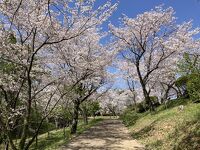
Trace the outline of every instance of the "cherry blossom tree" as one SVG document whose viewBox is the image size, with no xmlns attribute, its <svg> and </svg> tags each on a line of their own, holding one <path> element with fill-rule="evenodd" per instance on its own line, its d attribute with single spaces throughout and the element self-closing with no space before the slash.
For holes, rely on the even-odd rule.
<svg viewBox="0 0 200 150">
<path fill-rule="evenodd" d="M 193 35 L 199 34 L 199 29 L 192 29 L 192 23 L 188 22 L 178 25 L 176 24 L 176 20 L 174 16 L 174 10 L 171 8 L 164 9 L 161 7 L 157 7 L 154 9 L 139 15 L 135 18 L 131 18 L 124 16 L 121 20 L 122 27 L 115 27 L 112 25 L 110 25 L 110 30 L 114 37 L 117 41 L 117 46 L 119 50 L 124 57 L 133 68 L 133 69 L 137 74 L 137 79 L 140 83 L 142 88 L 146 103 L 150 106 L 151 110 L 155 110 L 150 99 L 150 95 L 153 85 L 151 81 L 155 74 L 155 72 L 159 72 L 159 69 L 165 67 L 166 63 L 171 63 L 168 66 L 175 64 L 180 53 L 187 49 L 191 49 L 193 47 L 192 44 L 194 42 Z"/>
<path fill-rule="evenodd" d="M 60 46 L 55 48 L 60 51 L 53 55 L 57 59 L 53 62 L 56 62 L 56 65 L 54 67 L 55 71 L 60 78 L 61 76 L 63 80 L 63 84 L 67 85 L 71 85 L 72 89 L 76 96 L 73 101 L 74 109 L 73 116 L 73 120 L 72 124 L 71 133 L 75 133 L 76 131 L 78 120 L 78 112 L 80 109 L 80 105 L 90 97 L 94 93 L 95 93 L 98 88 L 105 84 L 107 74 L 106 69 L 107 66 L 112 63 L 112 59 L 114 56 L 112 49 L 112 46 L 108 45 L 104 45 L 100 44 L 100 40 L 104 38 L 105 34 L 100 32 L 100 28 L 96 27 L 87 30 L 84 35 L 82 35 L 59 45 Z"/>
<path fill-rule="evenodd" d="M 4 65 L 0 73 L 0 92 L 3 93 L 3 98 L 1 98 L 1 103 L 0 118 L 0 124 L 6 137 L 7 143 L 10 143 L 11 148 L 15 150 L 19 149 L 23 150 L 28 149 L 36 137 L 42 123 L 56 105 L 66 94 L 66 92 L 57 97 L 58 87 L 61 79 L 52 70 L 51 64 L 48 61 L 53 50 L 59 50 L 54 48 L 61 46 L 60 44 L 78 37 L 85 34 L 85 32 L 89 30 L 95 26 L 100 25 L 108 18 L 116 7 L 109 2 L 106 3 L 95 10 L 94 7 L 95 0 L 84 1 L 58 0 L 36 0 L 32 1 L 24 0 L 11 0 L 13 1 L 2 0 L 0 3 L 0 33 L 0 63 Z M 41 104 L 37 101 L 42 97 L 42 93 L 45 94 L 45 101 L 42 105 L 46 104 L 45 110 L 49 110 L 40 122 L 36 131 L 31 139 L 27 140 L 31 117 L 31 113 L 35 102 L 37 105 Z M 11 134 L 15 127 L 19 116 L 22 121 L 22 130 L 21 132 L 19 146 L 16 146 L 13 142 Z"/>
<path fill-rule="evenodd" d="M 110 89 L 99 99 L 100 103 L 100 106 L 102 110 L 101 110 L 103 114 L 110 114 L 114 116 L 116 116 L 122 113 L 124 109 L 128 107 L 126 106 L 129 106 L 133 104 L 133 96 L 130 90 L 120 90 L 114 89 Z"/>
</svg>

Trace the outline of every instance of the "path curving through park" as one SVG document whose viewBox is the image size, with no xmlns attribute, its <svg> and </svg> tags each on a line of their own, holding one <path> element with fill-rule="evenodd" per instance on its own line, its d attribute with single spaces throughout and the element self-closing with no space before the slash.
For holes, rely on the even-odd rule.
<svg viewBox="0 0 200 150">
<path fill-rule="evenodd" d="M 61 148 L 61 150 L 144 150 L 144 147 L 135 140 L 133 140 L 131 136 L 129 134 L 127 128 L 123 125 L 121 121 L 116 119 L 108 119 L 101 122 L 95 126 L 91 128 L 79 136 L 75 138 L 66 146 Z"/>
</svg>

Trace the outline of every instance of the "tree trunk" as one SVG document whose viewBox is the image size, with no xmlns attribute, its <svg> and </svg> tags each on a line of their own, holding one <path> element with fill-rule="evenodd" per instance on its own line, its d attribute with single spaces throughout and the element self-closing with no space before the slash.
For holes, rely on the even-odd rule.
<svg viewBox="0 0 200 150">
<path fill-rule="evenodd" d="M 83 117 L 85 125 L 89 124 L 88 123 L 88 119 L 87 112 L 83 111 Z"/>
<path fill-rule="evenodd" d="M 89 124 L 88 123 L 88 117 L 87 108 L 84 106 L 83 105 L 82 109 L 80 109 L 83 119 L 85 125 Z"/>
<path fill-rule="evenodd" d="M 57 131 L 58 128 L 58 118 L 56 117 L 54 118 L 56 129 Z"/>
<path fill-rule="evenodd" d="M 36 149 L 38 148 L 38 137 L 37 135 L 35 139 Z"/>
<path fill-rule="evenodd" d="M 172 86 L 173 90 L 174 89 L 176 93 L 176 98 L 179 98 L 180 97 L 179 90 L 176 88 Z"/>
<path fill-rule="evenodd" d="M 136 97 L 135 94 L 133 98 L 134 106 L 134 110 L 137 111 L 137 106 Z"/>
<path fill-rule="evenodd" d="M 32 83 L 30 73 L 32 67 L 34 55 L 33 54 L 29 69 L 27 72 L 27 79 L 28 83 L 27 81 L 28 85 L 27 92 L 28 97 L 26 109 L 26 114 L 24 119 L 24 123 L 22 131 L 21 139 L 19 144 L 19 148 L 20 150 L 24 150 L 26 142 L 26 141 L 28 134 L 29 124 L 31 112 L 32 102 Z"/>
<path fill-rule="evenodd" d="M 75 100 L 77 101 L 74 101 L 74 108 L 73 119 L 71 129 L 71 134 L 75 134 L 77 130 L 78 118 L 78 112 L 80 104 L 79 100 Z"/>
<path fill-rule="evenodd" d="M 9 150 L 9 142 L 7 140 L 5 143 L 5 150 Z"/>
<path fill-rule="evenodd" d="M 47 127 L 47 138 L 51 137 L 50 136 L 50 133 L 48 125 Z M 46 119 L 47 124 L 49 124 L 49 120 L 47 116 Z"/>
<path fill-rule="evenodd" d="M 24 123 L 23 129 L 20 142 L 19 145 L 19 149 L 22 150 L 24 149 L 27 136 L 28 130 L 28 119 L 27 118 L 29 117 L 25 118 Z"/>
<path fill-rule="evenodd" d="M 154 105 L 153 104 L 150 98 L 150 96 L 146 89 L 145 85 L 142 83 L 141 82 L 142 86 L 143 92 L 145 100 L 150 109 L 150 111 L 155 111 Z"/>
<path fill-rule="evenodd" d="M 176 88 L 178 89 L 177 92 L 178 90 L 177 97 L 178 98 L 182 97 L 182 93 L 180 88 L 178 87 Z"/>
<path fill-rule="evenodd" d="M 150 111 L 155 111 L 155 109 L 152 102 L 150 98 L 149 92 L 147 92 L 146 87 L 145 81 L 142 76 L 140 71 L 139 64 L 139 60 L 136 64 L 137 72 L 140 82 L 140 83 L 142 87 L 143 92 L 145 100 L 145 101 L 150 108 Z"/>
<path fill-rule="evenodd" d="M 162 103 L 165 103 L 167 101 L 170 89 L 170 88 L 169 86 L 165 92 Z"/>
</svg>

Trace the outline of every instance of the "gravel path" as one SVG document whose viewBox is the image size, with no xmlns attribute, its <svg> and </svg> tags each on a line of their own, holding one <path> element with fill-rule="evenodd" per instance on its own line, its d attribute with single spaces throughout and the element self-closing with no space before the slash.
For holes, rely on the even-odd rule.
<svg viewBox="0 0 200 150">
<path fill-rule="evenodd" d="M 73 139 L 66 147 L 62 147 L 61 150 L 144 150 L 144 147 L 135 140 L 133 140 L 131 136 L 129 134 L 127 129 L 122 123 L 120 120 L 108 119 L 110 120 L 105 120 L 100 123 L 97 125 L 91 128 L 79 136 Z"/>
</svg>

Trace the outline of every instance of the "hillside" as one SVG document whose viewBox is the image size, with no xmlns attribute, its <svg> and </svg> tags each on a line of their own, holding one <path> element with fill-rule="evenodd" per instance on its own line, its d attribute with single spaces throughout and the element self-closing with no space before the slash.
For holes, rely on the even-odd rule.
<svg viewBox="0 0 200 150">
<path fill-rule="evenodd" d="M 180 150 L 191 150 L 196 149 L 194 150 L 200 149 L 200 103 L 196 104 L 192 103 L 188 100 L 176 100 L 171 102 L 166 106 L 162 105 L 158 107 L 156 112 L 152 113 L 147 112 L 139 114 L 134 112 L 133 110 L 127 110 L 122 117 L 124 123 L 128 126 L 133 138 L 138 139 L 141 143 L 145 144 L 147 149 L 154 150 L 173 150 L 171 149 Z M 183 109 L 180 109 L 180 106 L 183 105 Z M 129 118 L 134 118 L 132 120 Z"/>
</svg>

